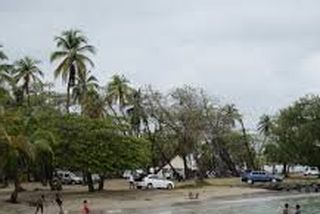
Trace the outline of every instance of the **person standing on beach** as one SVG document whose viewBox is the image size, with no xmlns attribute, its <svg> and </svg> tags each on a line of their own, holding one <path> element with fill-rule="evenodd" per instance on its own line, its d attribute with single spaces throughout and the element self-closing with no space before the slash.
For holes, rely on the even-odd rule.
<svg viewBox="0 0 320 214">
<path fill-rule="evenodd" d="M 62 205 L 63 205 L 63 202 L 59 194 L 57 192 L 56 196 L 56 199 L 55 200 L 58 206 L 59 210 L 59 214 L 63 214 L 64 213 Z"/>
<path fill-rule="evenodd" d="M 130 174 L 129 179 L 129 189 L 135 189 L 134 180 L 134 178 L 132 174 Z"/>
<path fill-rule="evenodd" d="M 301 214 L 300 205 L 298 204 L 297 203 L 296 208 L 295 214 Z"/>
<path fill-rule="evenodd" d="M 90 208 L 89 210 L 88 204 L 86 200 L 84 200 L 83 203 L 82 214 L 89 214 L 90 212 Z"/>
<path fill-rule="evenodd" d="M 289 205 L 286 203 L 284 206 L 284 208 L 282 213 L 285 214 L 289 214 Z"/>
<path fill-rule="evenodd" d="M 44 195 L 40 195 L 42 196 L 37 200 L 36 205 L 36 209 L 35 214 L 37 214 L 39 211 L 40 209 L 41 214 L 43 214 L 44 210 L 45 195 L 44 197 Z"/>
</svg>

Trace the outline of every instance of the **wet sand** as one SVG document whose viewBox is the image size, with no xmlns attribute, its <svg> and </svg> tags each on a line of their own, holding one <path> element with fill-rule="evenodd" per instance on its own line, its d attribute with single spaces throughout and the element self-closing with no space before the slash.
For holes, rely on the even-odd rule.
<svg viewBox="0 0 320 214">
<path fill-rule="evenodd" d="M 103 210 L 106 213 L 116 213 L 123 209 L 132 209 L 160 207 L 183 203 L 196 203 L 202 201 L 218 199 L 225 197 L 239 197 L 253 194 L 258 195 L 268 193 L 269 191 L 262 189 L 243 187 L 211 186 L 199 188 L 189 188 L 170 190 L 129 190 L 127 185 L 124 181 L 116 180 L 111 182 L 106 182 L 106 191 L 93 193 L 86 192 L 86 187 L 80 186 L 65 186 L 62 195 L 64 202 L 64 209 L 70 213 L 80 213 L 81 205 L 83 200 L 88 200 L 90 206 L 94 212 L 92 213 L 102 213 Z M 9 197 L 11 189 L 4 189 L 0 190 L 0 214 L 12 214 L 21 213 L 30 214 L 35 212 L 35 208 L 29 205 L 30 202 L 34 202 L 41 194 L 45 194 L 47 199 L 45 214 L 58 213 L 57 207 L 53 203 L 55 193 L 51 192 L 47 189 L 35 184 L 24 184 L 24 186 L 28 191 L 19 194 L 20 204 L 11 204 L 3 201 Z M 188 196 L 190 192 L 199 193 L 199 199 L 190 200 Z M 37 188 L 42 188 L 41 190 L 35 191 L 33 190 Z"/>
</svg>

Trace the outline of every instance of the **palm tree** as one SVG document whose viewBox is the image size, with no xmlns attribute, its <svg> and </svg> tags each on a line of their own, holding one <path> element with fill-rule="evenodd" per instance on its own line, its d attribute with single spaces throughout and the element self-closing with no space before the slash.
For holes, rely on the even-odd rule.
<svg viewBox="0 0 320 214">
<path fill-rule="evenodd" d="M 141 128 L 142 124 L 147 124 L 147 116 L 144 108 L 143 107 L 143 102 L 142 104 L 143 99 L 142 94 L 140 89 L 138 90 L 133 92 L 130 98 L 131 107 L 126 110 L 128 111 L 126 111 L 130 118 L 130 124 L 132 128 L 132 130 L 138 137 L 142 129 Z"/>
<path fill-rule="evenodd" d="M 77 102 L 83 107 L 85 99 L 87 95 L 88 91 L 93 90 L 97 90 L 99 86 L 98 84 L 98 80 L 92 75 L 90 75 L 90 71 L 85 71 L 84 73 L 77 78 L 77 84 L 73 87 L 72 94 L 74 101 Z"/>
<path fill-rule="evenodd" d="M 236 122 L 238 122 L 241 128 L 242 133 L 243 137 L 244 144 L 247 151 L 248 157 L 248 163 L 247 163 L 249 168 L 253 169 L 257 168 L 255 166 L 254 154 L 253 154 L 251 146 L 249 144 L 249 140 L 246 131 L 245 126 L 243 121 L 242 116 L 239 112 L 239 111 L 234 104 L 230 104 L 232 105 L 226 105 L 224 108 L 224 110 L 229 121 L 230 125 L 234 127 L 236 124 Z"/>
<path fill-rule="evenodd" d="M 4 155 L 0 155 L 0 167 L 8 173 L 12 174 L 14 182 L 14 190 L 11 196 L 10 200 L 12 203 L 16 203 L 18 198 L 18 193 L 21 189 L 21 176 L 23 172 L 26 167 L 26 163 L 30 160 L 34 159 L 34 151 L 32 145 L 28 141 L 23 135 L 11 136 L 7 133 L 2 125 L 0 128 L 0 153 Z"/>
<path fill-rule="evenodd" d="M 262 154 L 264 149 L 265 150 L 268 148 L 267 141 L 270 136 L 272 127 L 273 127 L 273 123 L 272 118 L 268 115 L 265 114 L 261 116 L 259 121 L 258 124 L 258 128 L 257 128 L 259 133 L 264 136 L 263 139 L 262 143 L 258 152 L 260 154 Z M 275 167 L 274 165 L 273 168 Z M 274 172 L 274 169 L 273 170 Z"/>
<path fill-rule="evenodd" d="M 54 154 L 53 148 L 56 144 L 55 138 L 53 134 L 49 131 L 45 131 L 40 129 L 37 129 L 32 135 L 29 140 L 32 144 L 34 148 L 35 154 L 35 160 L 37 164 L 40 168 L 42 182 L 45 186 L 47 184 L 48 180 L 52 178 Z"/>
<path fill-rule="evenodd" d="M 261 116 L 258 124 L 258 129 L 259 133 L 265 135 L 263 136 L 268 137 L 270 134 L 271 129 L 272 125 L 272 121 L 270 116 L 265 114 Z"/>
<path fill-rule="evenodd" d="M 4 88 L 4 84 L 8 82 L 9 76 L 9 72 L 8 74 L 10 67 L 10 65 L 3 62 L 3 61 L 8 60 L 8 58 L 5 53 L 1 50 L 3 46 L 1 44 L 0 47 L 0 87 L 3 88 Z"/>
<path fill-rule="evenodd" d="M 61 76 L 63 81 L 67 83 L 67 100 L 66 109 L 69 113 L 70 99 L 70 91 L 75 85 L 77 79 L 80 75 L 81 72 L 85 72 L 87 69 L 87 63 L 93 67 L 94 65 L 93 61 L 86 55 L 90 53 L 93 54 L 96 52 L 94 46 L 88 44 L 87 38 L 83 35 L 81 31 L 77 30 L 69 30 L 62 32 L 61 36 L 55 37 L 56 45 L 58 50 L 52 53 L 50 58 L 51 62 L 58 62 L 58 65 L 54 72 L 55 79 L 56 77 Z"/>
<path fill-rule="evenodd" d="M 7 60 L 8 58 L 5 53 L 1 50 L 3 47 L 4 46 L 0 45 L 0 60 Z"/>
<path fill-rule="evenodd" d="M 94 88 L 90 88 L 86 93 L 86 95 L 82 103 L 83 108 L 82 111 L 83 115 L 84 115 L 90 118 L 103 118 L 106 114 L 105 106 L 105 102 L 104 100 Z"/>
<path fill-rule="evenodd" d="M 133 90 L 130 86 L 130 82 L 123 75 L 121 76 L 117 75 L 113 75 L 111 81 L 108 83 L 107 88 L 107 99 L 109 106 L 110 104 L 111 109 L 113 105 L 117 105 L 124 117 L 124 107 L 128 104 L 130 99 L 130 95 L 132 94 Z"/>
<path fill-rule="evenodd" d="M 16 75 L 15 76 L 17 83 L 22 83 L 22 89 L 25 94 L 26 92 L 28 105 L 30 108 L 30 88 L 31 84 L 37 82 L 41 83 L 42 82 L 40 78 L 44 76 L 43 72 L 42 72 L 38 66 L 40 62 L 40 61 L 33 59 L 29 57 L 23 57 L 25 58 L 19 60 L 15 62 L 14 67 L 15 65 L 14 71 Z"/>
</svg>

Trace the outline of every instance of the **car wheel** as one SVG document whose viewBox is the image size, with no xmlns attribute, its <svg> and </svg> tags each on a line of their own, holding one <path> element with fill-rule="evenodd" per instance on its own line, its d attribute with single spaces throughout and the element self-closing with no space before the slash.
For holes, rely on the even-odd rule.
<svg viewBox="0 0 320 214">
<path fill-rule="evenodd" d="M 172 184 L 168 184 L 167 187 L 168 190 L 172 190 L 173 189 L 173 185 Z"/>
<path fill-rule="evenodd" d="M 77 183 L 75 181 L 71 181 L 71 184 L 74 185 Z"/>
<path fill-rule="evenodd" d="M 253 184 L 254 183 L 253 180 L 249 179 L 247 181 L 248 184 Z"/>
<path fill-rule="evenodd" d="M 271 181 L 272 183 L 276 183 L 277 181 L 274 177 Z"/>
<path fill-rule="evenodd" d="M 152 189 L 153 187 L 153 186 L 150 182 L 147 186 L 147 189 Z"/>
</svg>

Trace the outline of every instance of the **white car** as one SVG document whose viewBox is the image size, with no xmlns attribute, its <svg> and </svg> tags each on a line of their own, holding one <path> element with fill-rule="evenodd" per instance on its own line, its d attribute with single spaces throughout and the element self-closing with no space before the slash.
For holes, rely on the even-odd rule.
<svg viewBox="0 0 320 214">
<path fill-rule="evenodd" d="M 319 169 L 316 167 L 307 167 L 304 173 L 304 176 L 319 176 L 320 174 Z"/>
<path fill-rule="evenodd" d="M 83 181 L 82 177 L 80 177 L 69 171 L 64 171 L 61 170 L 57 171 L 57 173 L 58 176 L 61 180 L 63 184 L 82 184 L 83 182 Z"/>
<path fill-rule="evenodd" d="M 159 189 L 174 189 L 175 186 L 173 182 L 171 181 L 152 174 L 144 177 L 140 180 L 138 180 L 135 182 L 135 186 L 139 189 L 145 188 L 150 189 L 156 188 Z"/>
</svg>

